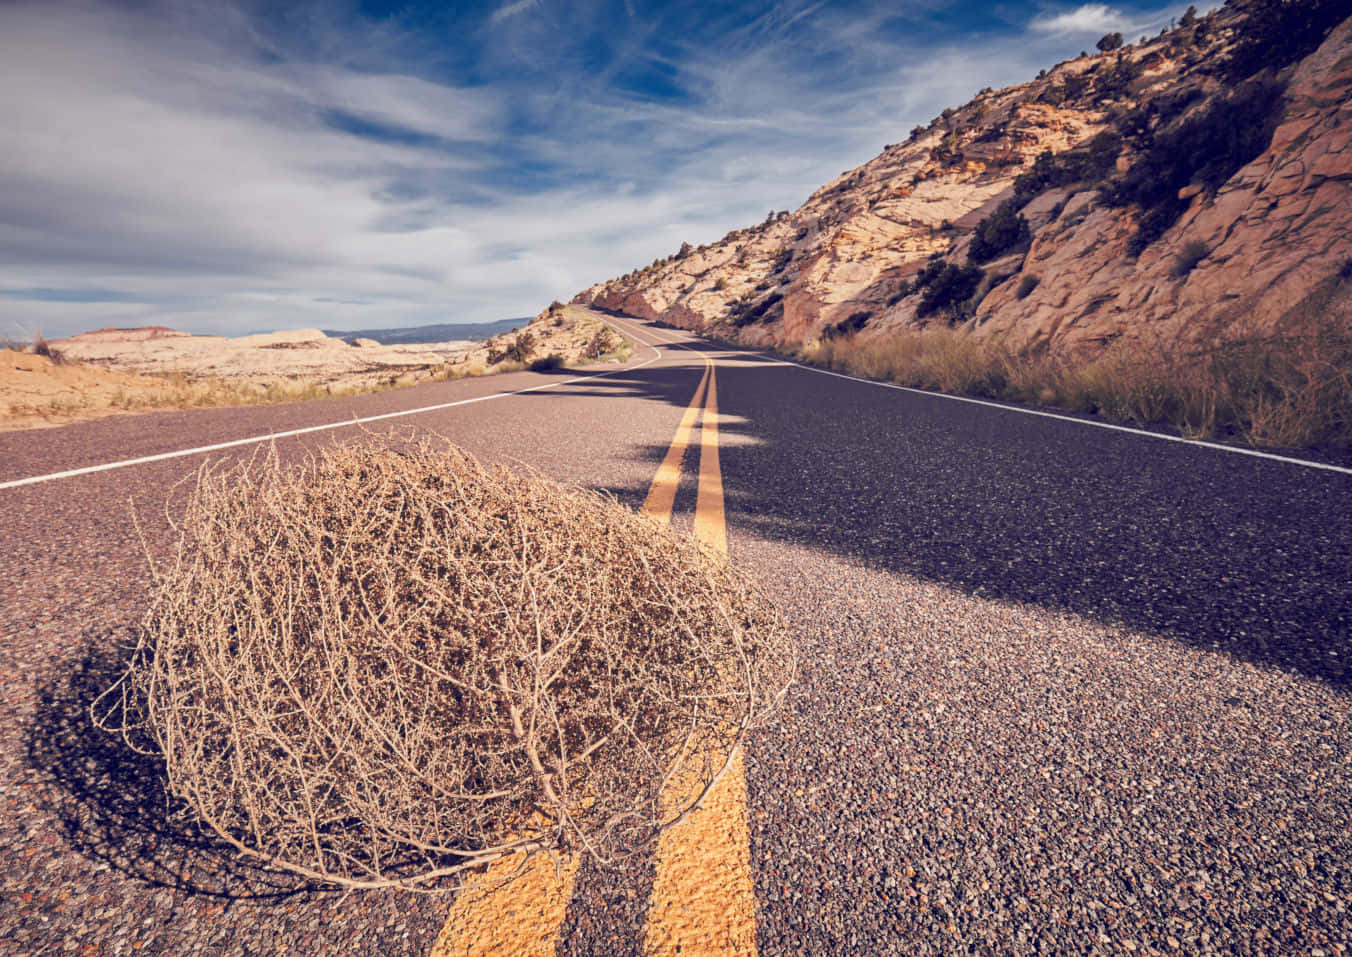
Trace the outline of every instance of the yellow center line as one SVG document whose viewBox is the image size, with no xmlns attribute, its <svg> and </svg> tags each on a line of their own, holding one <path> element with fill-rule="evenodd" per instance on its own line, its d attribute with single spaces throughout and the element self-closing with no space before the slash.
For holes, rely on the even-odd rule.
<svg viewBox="0 0 1352 957">
<path fill-rule="evenodd" d="M 674 439 L 656 474 L 642 510 L 663 523 L 669 522 L 681 474 L 681 467 L 692 431 L 700 414 L 700 409 L 713 365 L 705 358 L 705 369 L 695 394 L 680 420 Z"/>
<path fill-rule="evenodd" d="M 523 852 L 500 859 L 489 865 L 483 882 L 488 890 L 469 888 L 457 895 L 431 953 L 431 957 L 486 957 L 509 954 L 525 957 L 555 957 L 560 930 L 571 898 L 580 861 L 577 855 L 567 855 L 558 865 L 545 854 L 538 854 L 527 862 L 523 873 L 508 883 L 500 882 L 522 864 Z"/>
<path fill-rule="evenodd" d="M 577 855 L 567 855 L 557 865 L 545 854 L 526 861 L 523 873 L 506 884 L 502 881 L 523 863 L 524 853 L 507 857 L 491 864 L 483 878 L 484 889 L 469 888 L 456 896 L 430 957 L 474 957 L 503 954 L 550 957 L 555 954 L 561 928 L 573 890 L 580 861 Z M 663 523 L 670 520 L 684 456 L 703 405 L 706 387 L 711 387 L 713 364 L 705 357 L 705 369 L 694 396 L 683 415 L 671 446 L 656 474 L 643 510 Z M 700 502 L 706 501 L 704 472 L 709 453 L 706 433 L 702 432 Z M 740 760 L 725 776 L 723 781 L 740 776 Z M 715 425 L 712 466 L 717 473 L 716 429 Z M 717 514 L 721 525 L 722 515 L 720 481 Z M 716 538 L 708 542 L 718 548 Z M 708 802 L 718 800 L 712 793 Z"/>
<path fill-rule="evenodd" d="M 728 553 L 723 501 L 723 490 L 719 457 L 719 418 L 716 390 L 716 369 L 710 363 L 708 392 L 702 419 L 698 491 L 694 523 L 694 533 L 697 539 L 723 555 Z"/>
<path fill-rule="evenodd" d="M 698 809 L 686 821 L 665 833 L 659 843 L 652 894 L 649 906 L 644 948 L 645 955 L 693 955 L 756 954 L 756 905 L 751 874 L 744 761 L 739 748 L 727 772 Z M 725 556 L 727 545 L 722 483 L 718 452 L 718 414 L 715 373 L 711 364 L 701 432 L 699 484 L 694 525 L 697 538 Z M 688 776 L 670 783 L 662 796 L 663 806 L 672 810 L 685 806 L 698 793 L 700 782 Z"/>
</svg>

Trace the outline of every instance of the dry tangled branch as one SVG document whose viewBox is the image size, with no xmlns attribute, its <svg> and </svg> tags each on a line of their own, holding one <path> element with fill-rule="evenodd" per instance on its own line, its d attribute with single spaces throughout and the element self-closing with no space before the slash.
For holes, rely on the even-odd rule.
<svg viewBox="0 0 1352 957">
<path fill-rule="evenodd" d="M 314 879 L 350 887 L 448 887 L 472 883 L 478 866 L 516 851 L 576 850 L 606 862 L 646 844 L 676 819 L 658 801 L 664 781 L 694 771 L 708 789 L 744 735 L 778 705 L 796 667 L 792 647 L 774 608 L 718 556 L 600 495 L 479 463 L 458 448 L 391 440 L 378 445 L 333 447 L 297 468 L 283 468 L 275 454 L 230 470 L 203 470 L 185 511 L 176 558 L 161 579 L 128 672 L 95 706 L 99 724 L 163 755 L 171 791 L 214 832 L 242 852 Z"/>
</svg>

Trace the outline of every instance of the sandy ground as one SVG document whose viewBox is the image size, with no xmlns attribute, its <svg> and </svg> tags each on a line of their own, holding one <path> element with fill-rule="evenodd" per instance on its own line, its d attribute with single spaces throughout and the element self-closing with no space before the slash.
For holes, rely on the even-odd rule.
<svg viewBox="0 0 1352 957">
<path fill-rule="evenodd" d="M 600 359 L 594 344 L 599 331 L 603 337 L 602 353 L 608 353 L 622 342 L 588 315 L 570 309 L 544 312 L 520 331 L 502 334 L 486 342 L 454 341 L 424 344 L 382 345 L 370 339 L 356 339 L 354 345 L 312 329 L 233 337 L 192 335 L 163 327 L 99 330 L 48 343 L 57 360 L 28 352 L 0 350 L 0 430 L 50 426 L 122 412 L 148 409 L 250 404 L 369 392 L 432 380 L 507 371 L 553 355 L 566 365 Z"/>
<path fill-rule="evenodd" d="M 0 429 L 53 425 L 115 411 L 141 403 L 151 406 L 167 394 L 169 384 L 161 379 L 115 371 L 81 363 L 58 363 L 45 356 L 5 349 L 0 351 Z"/>
<path fill-rule="evenodd" d="M 410 345 L 384 346 L 365 338 L 352 345 L 314 329 L 267 333 L 234 338 L 190 335 L 154 328 L 141 330 L 102 330 L 51 343 L 67 358 L 129 372 L 165 375 L 182 374 L 192 378 L 247 379 L 251 381 L 305 379 L 339 385 L 365 385 L 394 373 L 412 373 L 437 369 L 464 356 L 475 344 L 465 341 Z"/>
</svg>

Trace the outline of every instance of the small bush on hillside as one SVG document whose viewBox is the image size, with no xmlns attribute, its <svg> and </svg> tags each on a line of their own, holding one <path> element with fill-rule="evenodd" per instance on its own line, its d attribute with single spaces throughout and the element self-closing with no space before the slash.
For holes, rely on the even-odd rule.
<svg viewBox="0 0 1352 957">
<path fill-rule="evenodd" d="M 1101 52 L 1109 52 L 1122 48 L 1124 41 L 1123 35 L 1119 32 L 1115 32 L 1102 36 L 1096 43 L 1096 48 Z"/>
<path fill-rule="evenodd" d="M 856 334 L 864 328 L 872 317 L 872 313 L 867 310 L 861 310 L 852 314 L 847 318 L 827 327 L 823 332 L 823 336 L 828 339 L 833 339 Z"/>
<path fill-rule="evenodd" d="M 1122 138 L 1115 131 L 1105 130 L 1083 145 L 1058 155 L 1046 150 L 1038 156 L 1029 170 L 1017 177 L 1014 184 L 1015 197 L 1020 208 L 1033 198 L 1050 189 L 1082 183 L 1095 184 L 1102 182 L 1115 168 L 1116 160 L 1122 149 Z"/>
<path fill-rule="evenodd" d="M 951 321 L 961 318 L 964 307 L 976 292 L 985 273 L 979 266 L 971 264 L 962 267 L 939 261 L 928 264 L 914 279 L 914 288 L 922 291 L 922 298 L 917 307 L 917 317 L 926 317 L 942 310 L 947 312 Z"/>
<path fill-rule="evenodd" d="M 982 264 L 1026 245 L 1031 241 L 1031 233 L 1028 222 L 1018 211 L 1022 205 L 1017 199 L 1010 199 L 1001 203 L 996 210 L 979 222 L 974 230 L 969 251 L 970 260 Z"/>
<path fill-rule="evenodd" d="M 1214 191 L 1246 164 L 1259 155 L 1271 141 L 1282 102 L 1283 87 L 1273 81 L 1255 80 L 1244 84 L 1228 96 L 1216 97 L 1211 103 L 1154 136 L 1123 177 L 1105 184 L 1100 193 L 1106 203 L 1116 206 L 1136 205 L 1140 213 L 1137 231 L 1129 245 L 1130 255 L 1138 255 L 1177 221 L 1189 204 L 1178 197 L 1180 190 L 1194 182 Z"/>
<path fill-rule="evenodd" d="M 1136 64 L 1126 57 L 1118 57 L 1111 68 L 1100 72 L 1095 78 L 1095 89 L 1099 96 L 1105 98 L 1121 97 L 1130 91 L 1131 84 L 1137 79 L 1140 71 Z"/>
<path fill-rule="evenodd" d="M 783 294 L 774 291 L 753 306 L 753 298 L 746 297 L 734 306 L 730 313 L 730 320 L 738 327 L 770 320 L 782 314 L 783 308 L 782 304 Z"/>
<path fill-rule="evenodd" d="M 1252 3 L 1238 31 L 1239 37 L 1224 69 L 1231 82 L 1242 80 L 1264 69 L 1279 70 L 1306 57 L 1320 46 L 1334 28 L 1350 15 L 1347 0 L 1257 0 Z"/>
<path fill-rule="evenodd" d="M 621 345 L 622 341 L 609 327 L 602 327 L 595 332 L 584 349 L 584 356 L 589 359 L 596 359 L 616 349 Z"/>
<path fill-rule="evenodd" d="M 1067 101 L 1076 99 L 1086 93 L 1090 87 L 1091 81 L 1087 74 L 1068 74 L 1063 82 Z"/>
<path fill-rule="evenodd" d="M 1060 107 L 1065 103 L 1066 97 L 1066 93 L 1064 85 L 1060 84 L 1050 84 L 1038 95 L 1038 101 L 1042 102 L 1055 107 Z"/>
<path fill-rule="evenodd" d="M 59 365 L 64 363 L 64 356 L 59 350 L 53 349 L 50 345 L 40 333 L 34 332 L 32 347 L 34 354 L 48 358 L 55 364 Z"/>
<path fill-rule="evenodd" d="M 1193 240 L 1186 243 L 1176 258 L 1172 273 L 1175 278 L 1181 278 L 1187 275 L 1204 259 L 1210 254 L 1210 250 L 1205 242 L 1198 240 Z"/>
<path fill-rule="evenodd" d="M 561 356 L 557 354 L 550 354 L 531 361 L 527 367 L 531 371 L 538 372 L 555 370 L 563 367 L 563 360 Z"/>
<path fill-rule="evenodd" d="M 499 347 L 490 349 L 488 355 L 489 365 L 495 365 L 504 362 L 527 363 L 535 344 L 534 335 L 526 330 L 514 334 L 511 341 Z"/>
<path fill-rule="evenodd" d="M 663 781 L 689 776 L 700 799 L 722 774 L 741 739 L 776 710 L 796 669 L 791 641 L 772 604 L 722 557 L 599 494 L 480 464 L 458 448 L 391 439 L 332 448 L 292 469 L 275 455 L 226 471 L 203 470 L 186 506 L 173 564 L 162 572 L 127 672 L 93 707 L 98 725 L 163 758 L 169 791 L 206 830 L 248 856 L 315 880 L 350 888 L 451 886 L 474 882 L 477 867 L 518 852 L 576 851 L 605 863 L 645 847 L 691 809 L 659 795 Z"/>
</svg>

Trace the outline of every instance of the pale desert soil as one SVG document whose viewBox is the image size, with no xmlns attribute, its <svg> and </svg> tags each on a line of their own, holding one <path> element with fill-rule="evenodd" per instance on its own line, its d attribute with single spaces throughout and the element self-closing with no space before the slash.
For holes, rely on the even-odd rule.
<svg viewBox="0 0 1352 957">
<path fill-rule="evenodd" d="M 0 430 L 53 426 L 116 413 L 148 409 L 253 404 L 369 392 L 428 381 L 518 369 L 535 359 L 556 355 L 564 365 L 588 360 L 587 348 L 603 325 L 582 313 L 569 310 L 564 314 L 546 312 L 525 327 L 532 341 L 522 361 L 502 354 L 522 333 L 506 333 L 484 342 L 456 341 L 421 344 L 382 345 L 366 338 L 351 344 L 313 329 L 230 337 L 191 335 L 163 327 L 100 330 L 49 343 L 53 358 L 28 351 L 0 350 Z"/>
</svg>

